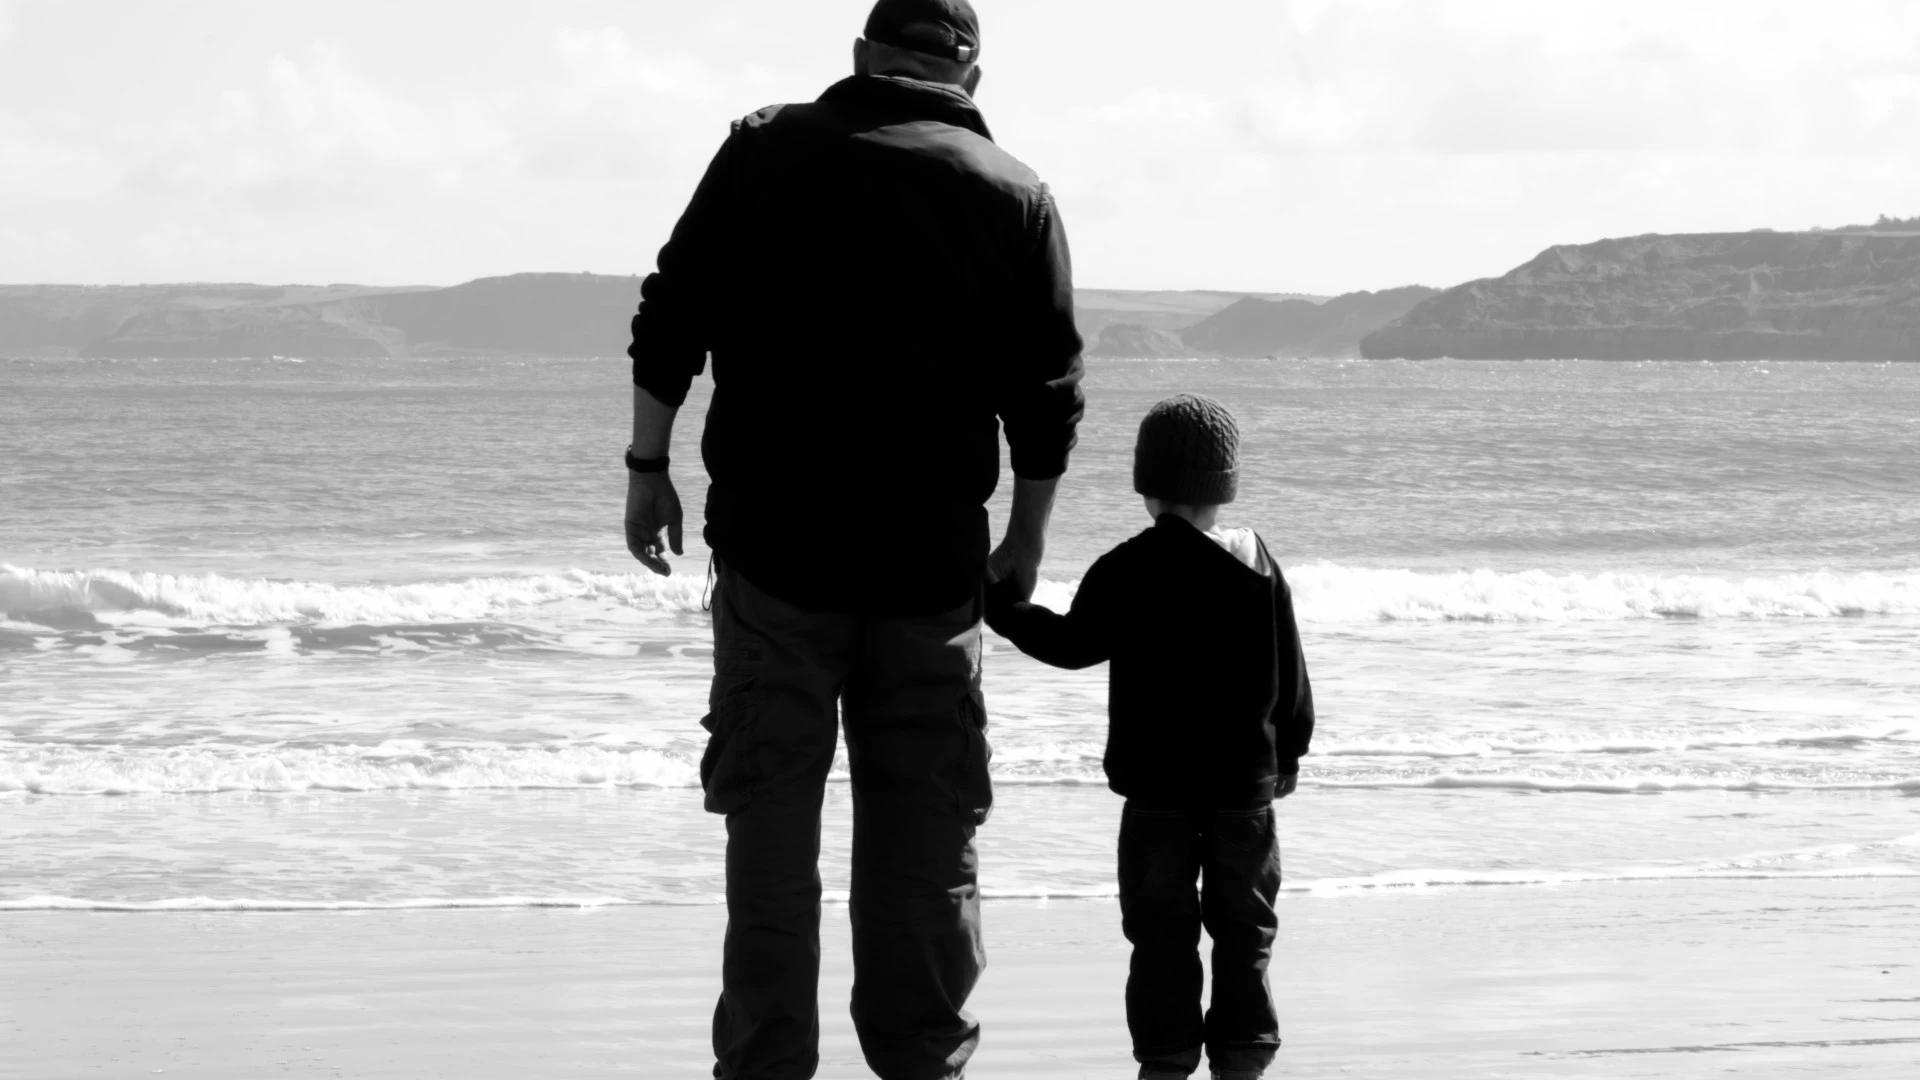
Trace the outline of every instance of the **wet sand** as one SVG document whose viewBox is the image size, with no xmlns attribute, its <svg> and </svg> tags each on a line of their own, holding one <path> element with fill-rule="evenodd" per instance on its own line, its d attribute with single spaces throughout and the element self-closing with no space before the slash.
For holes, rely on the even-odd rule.
<svg viewBox="0 0 1920 1080">
<path fill-rule="evenodd" d="M 1282 948 L 1272 974 L 1288 1042 L 1274 1075 L 1369 1077 L 1911 1076 L 1920 1056 L 1920 882 L 1906 879 L 1636 882 L 1605 885 L 1414 890 L 1284 897 Z M 172 914 L 0 913 L 0 1076 L 25 1080 L 119 1076 L 467 1078 L 708 1075 L 705 1029 L 715 993 L 722 912 L 712 907 L 611 909 Z M 1121 1008 L 1126 956 L 1113 903 L 1004 901 L 987 904 L 990 967 L 973 1002 L 986 1034 L 971 1077 L 1132 1076 Z M 850 976 L 844 907 L 827 908 L 821 1077 L 867 1077 L 845 1011 Z"/>
</svg>

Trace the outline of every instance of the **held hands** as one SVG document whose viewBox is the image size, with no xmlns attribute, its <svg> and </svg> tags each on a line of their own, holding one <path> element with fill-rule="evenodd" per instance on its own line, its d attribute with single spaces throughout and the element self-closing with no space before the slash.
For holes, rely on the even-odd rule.
<svg viewBox="0 0 1920 1080">
<path fill-rule="evenodd" d="M 1004 541 L 989 554 L 986 569 L 987 582 L 992 583 L 1010 580 L 1018 599 L 1024 601 L 1030 600 L 1038 583 L 1038 573 L 1042 552 L 1028 545 L 1016 545 L 1009 541 Z"/>
<path fill-rule="evenodd" d="M 625 515 L 625 536 L 628 549 L 636 559 L 656 574 L 667 576 L 672 572 L 663 554 L 669 548 L 674 555 L 683 555 L 682 509 L 674 486 L 665 472 L 643 473 L 629 471 Z"/>
<path fill-rule="evenodd" d="M 986 568 L 986 578 L 989 583 L 1007 582 L 1019 601 L 1030 601 L 1037 585 L 1039 567 L 1044 550 L 1048 521 L 1059 482 L 1059 476 L 1042 480 L 1016 476 L 1005 538 L 989 555 Z"/>
</svg>

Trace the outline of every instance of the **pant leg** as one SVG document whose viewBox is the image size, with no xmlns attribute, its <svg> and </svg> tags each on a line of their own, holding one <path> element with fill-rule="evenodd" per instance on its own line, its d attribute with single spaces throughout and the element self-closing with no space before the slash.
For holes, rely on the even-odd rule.
<svg viewBox="0 0 1920 1080">
<path fill-rule="evenodd" d="M 1213 939 L 1211 1003 L 1206 1018 L 1206 1053 L 1215 1072 L 1258 1072 L 1270 1065 L 1282 1040 L 1267 974 L 1278 922 L 1275 904 L 1282 876 L 1273 807 L 1269 803 L 1255 809 L 1214 811 L 1209 825 L 1203 871 L 1202 910 L 1207 933 Z"/>
<path fill-rule="evenodd" d="M 737 573 L 722 567 L 714 599 L 715 674 L 710 713 L 703 723 L 711 733 L 701 767 L 707 810 L 726 815 L 726 893 L 728 921 L 723 950 L 722 990 L 713 1021 L 714 1076 L 726 1080 L 807 1080 L 818 1065 L 821 884 L 818 868 L 821 804 L 836 741 L 837 701 L 852 655 L 857 623 L 851 616 L 805 611 L 765 594 Z"/>
<path fill-rule="evenodd" d="M 960 1075 L 979 1042 L 979 1023 L 963 1008 L 985 964 L 981 933 L 974 832 L 990 808 L 984 705 L 980 696 L 980 615 L 978 603 L 927 618 L 868 617 L 863 627 L 857 661 L 848 681 L 843 704 L 854 803 L 851 899 L 855 978 L 850 1009 L 865 1059 L 881 1080 L 943 1080 Z"/>
<path fill-rule="evenodd" d="M 1135 1059 L 1142 1064 L 1141 1076 L 1157 1072 L 1190 1073 L 1198 1064 L 1206 1032 L 1200 1006 L 1204 975 L 1198 950 L 1202 919 L 1197 883 L 1200 872 L 1200 823 L 1198 812 L 1182 806 L 1155 806 L 1128 800 L 1123 810 L 1118 849 L 1119 886 L 1123 931 L 1132 948 L 1125 1000 Z"/>
</svg>

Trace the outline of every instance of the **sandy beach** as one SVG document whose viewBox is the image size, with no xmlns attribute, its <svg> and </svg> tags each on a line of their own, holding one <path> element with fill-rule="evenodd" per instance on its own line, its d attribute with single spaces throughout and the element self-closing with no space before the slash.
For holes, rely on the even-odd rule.
<svg viewBox="0 0 1920 1080">
<path fill-rule="evenodd" d="M 1910 880 L 1656 882 L 1550 887 L 1411 890 L 1285 897 L 1283 951 L 1273 970 L 1288 1041 L 1276 1075 L 1366 1077 L 1687 1076 L 1909 1076 L 1920 1055 L 1920 892 Z M 705 1026 L 715 991 L 722 911 L 711 907 L 609 909 L 156 914 L 12 913 L 0 917 L 0 1075 L 26 1080 L 163 1074 L 215 1078 L 274 1076 L 515 1078 L 529 1076 L 705 1075 Z M 988 904 L 990 967 L 974 1001 L 986 1038 L 969 1074 L 980 1077 L 1131 1076 L 1120 1003 L 1126 956 L 1110 901 L 1000 901 Z M 866 1077 L 844 1008 L 850 977 L 844 907 L 827 908 L 822 1078 Z"/>
</svg>

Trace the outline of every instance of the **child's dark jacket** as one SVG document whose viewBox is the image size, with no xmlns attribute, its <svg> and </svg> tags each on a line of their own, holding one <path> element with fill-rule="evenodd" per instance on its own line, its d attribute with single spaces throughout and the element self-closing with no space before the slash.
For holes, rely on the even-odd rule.
<svg viewBox="0 0 1920 1080">
<path fill-rule="evenodd" d="M 1253 569 L 1180 517 L 1165 514 L 1151 527 L 1102 556 L 1087 573 L 1066 615 L 1016 599 L 1005 583 L 988 588 L 987 621 L 1026 653 L 1055 667 L 1082 668 L 1109 660 L 1109 734 L 1104 763 L 1110 786 L 1117 794 L 1142 801 L 1252 805 L 1271 799 L 1279 776 L 1295 774 L 1315 726 L 1312 696 L 1288 585 L 1262 543 Z"/>
</svg>

